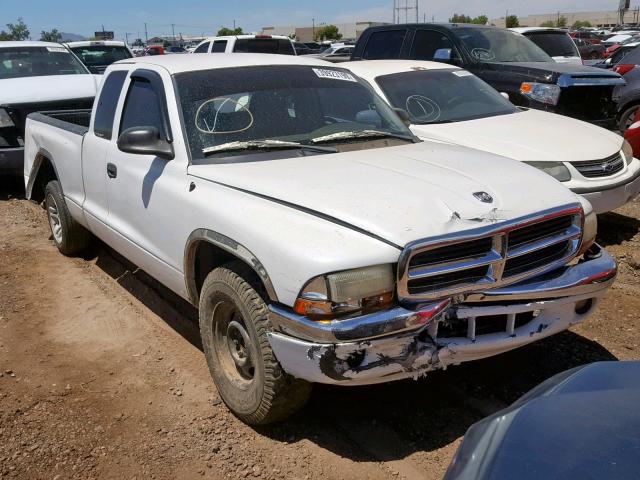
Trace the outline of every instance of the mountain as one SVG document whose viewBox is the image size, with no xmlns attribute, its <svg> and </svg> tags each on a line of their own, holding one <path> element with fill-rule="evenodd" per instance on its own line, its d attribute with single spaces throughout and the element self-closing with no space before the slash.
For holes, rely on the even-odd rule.
<svg viewBox="0 0 640 480">
<path fill-rule="evenodd" d="M 87 39 L 85 37 L 81 35 L 71 33 L 61 32 L 62 38 L 62 42 L 82 41 Z"/>
</svg>

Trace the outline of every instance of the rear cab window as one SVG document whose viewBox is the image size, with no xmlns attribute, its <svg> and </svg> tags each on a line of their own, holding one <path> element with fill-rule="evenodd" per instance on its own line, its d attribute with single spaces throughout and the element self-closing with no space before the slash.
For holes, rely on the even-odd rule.
<svg viewBox="0 0 640 480">
<path fill-rule="evenodd" d="M 94 122 L 94 134 L 98 137 L 107 140 L 111 140 L 115 114 L 118 102 L 127 74 L 124 69 L 119 71 L 114 71 L 108 75 L 104 82 L 97 105 Z"/>
<path fill-rule="evenodd" d="M 399 58 L 407 31 L 406 29 L 399 29 L 395 30 L 380 31 L 372 33 L 366 45 L 363 57 L 365 59 L 392 59 Z"/>
<path fill-rule="evenodd" d="M 208 53 L 209 47 L 211 43 L 209 42 L 205 42 L 197 47 L 194 51 L 194 53 Z"/>
<path fill-rule="evenodd" d="M 532 32 L 524 34 L 526 36 L 548 54 L 552 57 L 568 57 L 579 56 L 579 53 L 575 44 L 569 35 L 563 32 Z"/>
<path fill-rule="evenodd" d="M 132 56 L 130 52 L 125 46 L 111 45 L 89 45 L 85 46 L 71 47 L 72 52 L 77 55 L 92 73 L 102 73 L 108 65 L 120 60 L 131 58 Z"/>
<path fill-rule="evenodd" d="M 255 38 L 246 38 L 236 39 L 233 52 L 252 53 L 280 54 L 291 55 L 295 55 L 295 51 L 291 42 L 286 39 L 262 38 L 257 37 Z"/>
</svg>

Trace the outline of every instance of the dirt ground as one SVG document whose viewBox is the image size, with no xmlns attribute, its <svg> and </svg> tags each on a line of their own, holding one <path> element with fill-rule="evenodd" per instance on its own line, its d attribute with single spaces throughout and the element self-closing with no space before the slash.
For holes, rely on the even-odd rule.
<svg viewBox="0 0 640 480">
<path fill-rule="evenodd" d="M 592 361 L 640 359 L 640 201 L 600 218 L 600 240 L 620 261 L 620 276 L 591 320 L 557 336 L 504 355 L 430 374 L 425 379 L 371 387 L 350 388 L 316 387 L 309 405 L 287 423 L 256 430 L 237 421 L 221 402 L 212 383 L 199 342 L 195 310 L 98 242 L 86 258 L 65 258 L 53 247 L 43 209 L 23 199 L 19 185 L 7 185 L 4 179 L 0 190 L 0 478 L 63 480 L 70 478 L 165 479 L 222 478 L 301 479 L 441 479 L 466 429 L 476 421 L 510 404 L 526 391 L 557 372 Z"/>
</svg>

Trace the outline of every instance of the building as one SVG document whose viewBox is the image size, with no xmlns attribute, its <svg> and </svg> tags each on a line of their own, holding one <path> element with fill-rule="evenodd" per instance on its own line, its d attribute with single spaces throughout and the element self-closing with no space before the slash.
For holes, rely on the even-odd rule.
<svg viewBox="0 0 640 480">
<path fill-rule="evenodd" d="M 279 35 L 293 37 L 297 38 L 300 42 L 310 42 L 315 40 L 315 32 L 320 28 L 326 25 L 325 23 L 320 23 L 315 25 L 297 26 L 293 25 L 283 26 L 271 26 L 263 27 L 261 33 L 267 35 Z M 372 22 L 366 21 L 352 23 L 334 24 L 342 35 L 342 39 L 347 40 L 356 40 L 366 28 L 373 26 L 386 24 L 381 22 Z"/>
<path fill-rule="evenodd" d="M 519 16 L 519 20 L 520 26 L 538 26 L 544 22 L 549 21 L 557 21 L 559 16 L 564 16 L 567 20 L 567 26 L 571 26 L 577 21 L 589 21 L 593 26 L 602 27 L 612 27 L 619 24 L 619 12 L 615 10 L 607 11 L 577 12 L 559 12 L 544 14 L 537 14 L 525 16 Z M 635 9 L 625 13 L 624 20 L 625 23 L 638 23 L 638 11 Z M 505 27 L 505 17 L 490 20 L 490 23 L 500 27 Z"/>
</svg>

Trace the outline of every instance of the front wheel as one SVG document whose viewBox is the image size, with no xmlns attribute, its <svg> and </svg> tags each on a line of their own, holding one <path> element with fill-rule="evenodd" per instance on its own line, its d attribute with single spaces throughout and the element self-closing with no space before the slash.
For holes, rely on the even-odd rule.
<svg viewBox="0 0 640 480">
<path fill-rule="evenodd" d="M 636 114 L 640 108 L 640 105 L 634 105 L 624 110 L 620 116 L 618 124 L 620 132 L 624 133 L 635 121 Z"/>
<path fill-rule="evenodd" d="M 204 351 L 211 374 L 222 399 L 231 411 L 244 422 L 251 425 L 262 425 L 285 419 L 306 403 L 312 384 L 292 377 L 283 371 L 270 346 L 267 333 L 271 329 L 267 305 L 258 293 L 247 281 L 248 273 L 241 263 L 234 263 L 213 270 L 206 278 L 201 291 L 199 306 L 199 322 Z"/>
<path fill-rule="evenodd" d="M 90 239 L 90 234 L 83 226 L 73 219 L 67 207 L 64 197 L 61 185 L 56 179 L 47 183 L 45 190 L 45 207 L 54 242 L 59 251 L 65 255 L 73 255 L 85 249 L 89 243 Z"/>
</svg>

